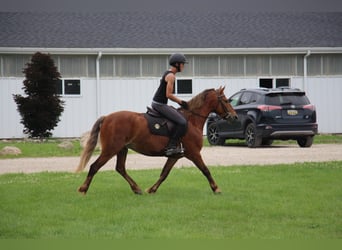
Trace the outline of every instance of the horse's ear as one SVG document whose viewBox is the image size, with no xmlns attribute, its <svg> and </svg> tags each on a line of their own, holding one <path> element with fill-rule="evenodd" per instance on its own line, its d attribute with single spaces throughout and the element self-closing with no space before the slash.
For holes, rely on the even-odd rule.
<svg viewBox="0 0 342 250">
<path fill-rule="evenodd" d="M 225 87 L 225 86 L 222 87 L 221 85 L 219 88 L 219 93 L 222 94 L 224 93 Z"/>
</svg>

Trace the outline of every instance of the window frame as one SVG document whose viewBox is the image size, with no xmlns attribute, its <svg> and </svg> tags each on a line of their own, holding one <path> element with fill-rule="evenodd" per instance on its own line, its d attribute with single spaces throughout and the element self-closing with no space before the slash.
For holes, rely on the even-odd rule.
<svg viewBox="0 0 342 250">
<path fill-rule="evenodd" d="M 258 83 L 259 88 L 267 88 L 272 89 L 272 88 L 289 87 L 290 89 L 291 85 L 291 78 L 289 77 L 262 77 L 258 78 Z M 264 80 L 271 81 L 272 86 L 270 87 L 265 86 L 261 86 L 261 81 Z M 285 85 L 278 86 L 277 81 L 281 81 L 279 80 L 286 80 L 288 81 L 288 85 L 287 86 Z"/>
<path fill-rule="evenodd" d="M 57 94 L 63 97 L 80 97 L 82 94 L 82 83 L 81 79 L 77 78 L 62 78 L 57 80 L 56 84 L 56 88 Z M 66 93 L 66 85 L 68 81 L 78 81 L 79 83 L 79 93 L 70 93 L 72 94 Z M 57 86 L 60 82 L 60 85 L 62 86 Z"/>
</svg>

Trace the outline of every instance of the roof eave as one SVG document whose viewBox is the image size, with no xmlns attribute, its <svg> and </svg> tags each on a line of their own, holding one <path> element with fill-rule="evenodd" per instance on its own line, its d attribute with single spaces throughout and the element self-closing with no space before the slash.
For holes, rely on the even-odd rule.
<svg viewBox="0 0 342 250">
<path fill-rule="evenodd" d="M 0 54 L 31 54 L 38 51 L 41 52 L 53 54 L 76 54 L 95 55 L 100 52 L 107 55 L 164 55 L 162 54 L 168 55 L 175 52 L 183 53 L 189 55 L 231 54 L 306 54 L 309 50 L 311 54 L 342 53 L 342 47 L 285 47 L 279 48 L 275 47 L 271 48 L 52 48 L 30 47 L 0 47 Z"/>
</svg>

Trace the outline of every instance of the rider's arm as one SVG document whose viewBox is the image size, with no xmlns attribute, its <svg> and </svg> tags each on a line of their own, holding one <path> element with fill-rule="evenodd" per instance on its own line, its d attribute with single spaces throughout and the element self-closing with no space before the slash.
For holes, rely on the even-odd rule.
<svg viewBox="0 0 342 250">
<path fill-rule="evenodd" d="M 167 82 L 166 93 L 166 97 L 171 100 L 179 104 L 180 104 L 183 102 L 173 94 L 175 80 L 175 76 L 172 72 L 165 77 L 165 81 Z"/>
</svg>

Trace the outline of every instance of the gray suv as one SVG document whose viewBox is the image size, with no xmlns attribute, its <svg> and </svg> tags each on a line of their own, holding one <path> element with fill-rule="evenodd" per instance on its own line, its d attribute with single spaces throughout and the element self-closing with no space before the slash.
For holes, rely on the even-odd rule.
<svg viewBox="0 0 342 250">
<path fill-rule="evenodd" d="M 258 147 L 264 145 L 271 145 L 274 139 L 285 140 L 296 140 L 300 147 L 311 147 L 314 137 L 317 133 L 318 127 L 316 120 L 316 113 L 315 106 L 311 104 L 304 91 L 298 89 L 286 88 L 268 89 L 264 87 L 259 89 L 242 89 L 229 98 L 231 104 L 237 113 L 238 119 L 229 123 L 228 121 L 222 119 L 214 113 L 210 114 L 207 121 L 207 138 L 210 144 L 215 145 L 223 145 L 226 139 L 244 139 L 248 147 Z"/>
</svg>

